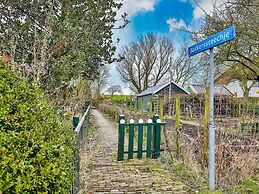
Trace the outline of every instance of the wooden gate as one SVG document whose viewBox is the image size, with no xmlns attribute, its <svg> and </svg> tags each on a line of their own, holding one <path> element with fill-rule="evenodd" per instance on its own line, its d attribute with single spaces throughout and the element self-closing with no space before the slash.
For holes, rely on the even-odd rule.
<svg viewBox="0 0 259 194">
<path fill-rule="evenodd" d="M 137 158 L 142 158 L 144 153 L 146 153 L 146 158 L 152 158 L 156 159 L 160 156 L 160 151 L 164 151 L 160 148 L 161 138 L 161 126 L 166 124 L 161 122 L 158 115 L 154 115 L 152 119 L 148 119 L 147 123 L 144 123 L 143 119 L 139 119 L 138 123 L 134 123 L 134 119 L 130 119 L 129 123 L 126 123 L 124 114 L 119 117 L 119 123 L 118 146 L 118 161 L 124 160 L 124 154 L 128 154 L 128 159 L 133 159 L 133 154 L 137 152 Z M 127 151 L 125 151 L 125 137 L 128 137 L 127 145 Z M 134 143 L 137 144 L 135 151 L 134 149 Z"/>
</svg>

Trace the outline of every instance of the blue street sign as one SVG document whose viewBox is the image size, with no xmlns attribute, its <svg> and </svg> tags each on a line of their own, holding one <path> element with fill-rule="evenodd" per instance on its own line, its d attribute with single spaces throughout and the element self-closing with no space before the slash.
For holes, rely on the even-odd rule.
<svg viewBox="0 0 259 194">
<path fill-rule="evenodd" d="M 235 26 L 232 26 L 206 39 L 201 41 L 194 45 L 188 48 L 188 53 L 189 57 L 197 54 L 204 51 L 216 46 L 217 46 L 231 40 L 235 38 Z"/>
</svg>

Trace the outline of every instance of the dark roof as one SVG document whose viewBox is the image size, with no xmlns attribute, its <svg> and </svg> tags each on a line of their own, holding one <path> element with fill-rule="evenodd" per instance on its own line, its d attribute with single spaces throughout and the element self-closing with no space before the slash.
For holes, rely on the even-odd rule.
<svg viewBox="0 0 259 194">
<path fill-rule="evenodd" d="M 137 97 L 148 95 L 153 94 L 155 94 L 161 90 L 166 87 L 170 84 L 169 82 L 165 82 L 160 84 L 159 84 L 155 86 L 150 87 L 138 94 Z M 189 94 L 189 92 L 185 90 L 185 89 L 174 82 L 171 83 L 175 85 L 184 91 L 188 94 Z"/>
<path fill-rule="evenodd" d="M 206 89 L 205 85 L 201 84 L 190 84 L 189 87 L 191 89 L 192 93 L 200 94 L 205 93 L 205 87 Z M 228 96 L 233 94 L 227 89 L 223 86 L 219 85 L 215 85 L 214 89 L 214 93 L 217 95 L 224 95 Z"/>
</svg>

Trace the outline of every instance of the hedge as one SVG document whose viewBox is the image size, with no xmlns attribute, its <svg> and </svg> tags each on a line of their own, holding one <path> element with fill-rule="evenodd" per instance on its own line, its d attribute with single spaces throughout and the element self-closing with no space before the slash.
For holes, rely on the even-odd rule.
<svg viewBox="0 0 259 194">
<path fill-rule="evenodd" d="M 26 79 L 22 78 L 18 74 L 7 67 L 4 63 L 0 62 L 0 193 L 69 193 L 70 188 L 73 180 L 73 173 L 72 164 L 73 160 L 74 140 L 71 124 L 68 118 L 60 118 L 55 111 L 49 106 L 49 102 L 44 97 L 41 91 L 36 87 L 31 85 Z"/>
</svg>

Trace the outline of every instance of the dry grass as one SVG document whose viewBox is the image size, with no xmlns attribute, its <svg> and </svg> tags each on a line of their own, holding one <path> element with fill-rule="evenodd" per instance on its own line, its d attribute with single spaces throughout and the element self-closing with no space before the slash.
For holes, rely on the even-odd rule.
<svg viewBox="0 0 259 194">
<path fill-rule="evenodd" d="M 216 169 L 217 181 L 218 185 L 222 187 L 226 187 L 229 185 L 240 184 L 242 180 L 246 179 L 255 174 L 259 172 L 259 157 L 258 153 L 259 149 L 259 142 L 250 138 L 241 138 L 237 136 L 232 136 L 222 132 L 217 135 L 218 142 L 216 150 Z"/>
<path fill-rule="evenodd" d="M 223 132 L 217 132 L 216 135 L 216 181 L 219 188 L 225 189 L 235 185 L 241 184 L 242 181 L 251 177 L 259 172 L 259 157 L 258 153 L 259 149 L 259 142 L 255 140 L 248 138 L 243 138 Z M 192 137 L 184 133 L 180 132 L 179 140 L 180 144 L 180 152 L 178 158 L 182 163 L 186 167 L 191 170 L 197 179 L 200 179 L 201 184 L 206 183 L 207 175 L 207 163 L 204 158 L 203 149 L 203 135 L 198 132 L 198 136 Z M 171 155 L 175 156 L 176 150 L 176 131 L 170 130 L 172 129 L 167 129 L 165 137 L 168 149 L 171 153 Z"/>
</svg>

